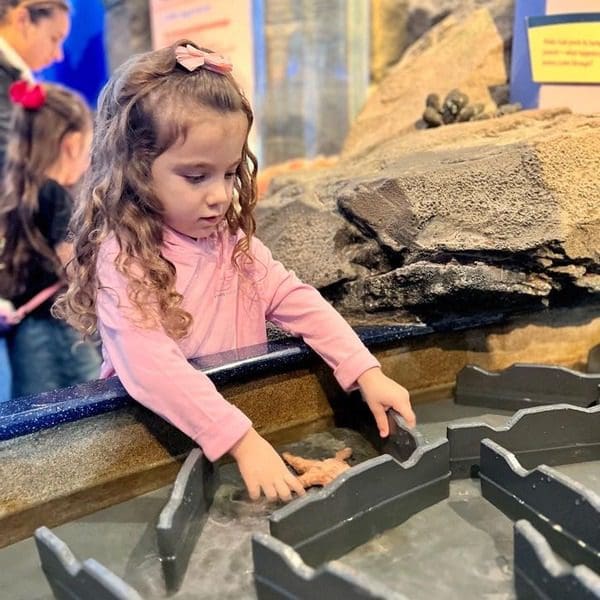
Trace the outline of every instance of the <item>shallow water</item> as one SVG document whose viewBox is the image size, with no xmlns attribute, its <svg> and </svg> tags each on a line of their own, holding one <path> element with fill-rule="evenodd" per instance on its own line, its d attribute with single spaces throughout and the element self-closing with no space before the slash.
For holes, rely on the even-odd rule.
<svg viewBox="0 0 600 600">
<path fill-rule="evenodd" d="M 232 463 L 220 468 L 221 484 L 217 491 L 206 522 L 191 558 L 181 590 L 170 598 L 203 600 L 217 597 L 224 600 L 255 597 L 252 574 L 251 535 L 256 532 L 268 532 L 268 518 L 271 512 L 282 505 L 270 503 L 263 499 L 257 502 L 250 501 L 238 471 Z M 335 429 L 310 435 L 300 441 L 278 447 L 279 452 L 289 451 L 307 458 L 323 459 L 333 456 L 335 452 L 347 446 L 353 448 L 353 457 L 349 460 L 349 464 L 356 464 L 377 455 L 372 446 L 356 432 L 346 429 Z M 129 570 L 124 577 L 146 598 L 162 598 L 165 594 L 160 568 L 156 555 L 146 557 L 145 561 Z M 218 594 L 215 588 L 218 581 Z"/>
<path fill-rule="evenodd" d="M 449 498 L 430 507 L 413 516 L 404 523 L 380 535 L 341 558 L 340 562 L 366 572 L 392 589 L 400 590 L 408 598 L 442 598 L 446 599 L 484 598 L 505 599 L 514 598 L 512 561 L 513 546 L 512 521 L 482 497 L 478 480 L 451 481 Z"/>
<path fill-rule="evenodd" d="M 432 506 L 342 557 L 341 562 L 366 571 L 372 577 L 414 599 L 429 598 L 462 599 L 481 598 L 503 600 L 514 597 L 512 586 L 512 522 L 481 496 L 478 480 L 452 481 L 450 498 Z M 267 517 L 280 505 L 249 500 L 236 467 L 231 463 L 220 467 L 221 484 L 191 559 L 181 590 L 169 598 L 190 600 L 255 598 L 250 543 L 252 532 L 268 532 Z M 155 541 L 154 526 L 171 490 L 171 485 L 53 529 L 81 560 L 92 557 L 124 579 L 147 600 L 166 597 Z M 29 539 L 0 551 L 0 597 L 18 600 L 51 600 L 52 596 L 40 567 L 33 539 Z M 496 427 L 503 425 L 512 413 L 495 413 L 472 407 L 461 407 L 448 400 L 416 406 L 420 432 L 429 441 L 445 435 L 447 422 L 484 422 Z M 375 450 L 359 433 L 345 429 L 331 429 L 279 447 L 278 451 L 287 451 L 310 458 L 327 458 L 346 445 L 353 449 L 352 465 L 377 455 Z M 600 494 L 600 461 L 556 467 L 560 471 Z"/>
</svg>

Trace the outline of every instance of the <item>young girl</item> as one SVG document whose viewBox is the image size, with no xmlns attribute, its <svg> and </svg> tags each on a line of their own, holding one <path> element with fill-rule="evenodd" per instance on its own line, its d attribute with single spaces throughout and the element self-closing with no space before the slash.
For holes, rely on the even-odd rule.
<svg viewBox="0 0 600 600">
<path fill-rule="evenodd" d="M 97 325 L 103 344 L 103 377 L 116 373 L 131 396 L 195 439 L 213 462 L 227 452 L 236 460 L 250 497 L 289 500 L 293 491 L 301 495 L 305 491 L 270 444 L 254 430 L 248 418 L 220 395 L 208 377 L 188 364 L 188 358 L 266 342 L 266 320 L 303 337 L 333 368 L 338 381 L 345 390 L 358 386 L 375 417 L 382 436 L 388 435 L 386 408 L 395 407 L 411 425 L 416 421 L 405 389 L 382 374 L 380 366 L 341 316 L 311 287 L 304 284 L 282 266 L 256 237 L 253 215 L 256 201 L 256 161 L 246 142 L 254 116 L 248 102 L 230 73 L 232 67 L 224 58 L 183 41 L 168 48 L 133 57 L 116 72 L 101 95 L 90 170 L 83 187 L 83 200 L 71 226 L 76 235 L 74 269 L 62 307 L 72 323 L 90 335 Z"/>
<path fill-rule="evenodd" d="M 72 210 L 72 202 L 65 188 L 77 182 L 88 165 L 92 132 L 91 115 L 84 101 L 76 94 L 56 85 L 32 85 L 24 80 L 11 85 L 10 97 L 15 106 L 7 153 L 0 207 L 0 296 L 11 301 L 15 307 L 23 306 L 40 292 L 53 286 L 63 277 L 63 264 L 71 257 L 71 244 L 66 241 L 68 224 Z M 76 344 L 81 339 L 76 330 L 49 314 L 55 294 L 36 308 L 9 332 L 7 339 L 13 379 L 12 397 L 16 397 L 80 383 L 97 377 L 100 364 L 99 354 L 91 344 Z"/>
</svg>

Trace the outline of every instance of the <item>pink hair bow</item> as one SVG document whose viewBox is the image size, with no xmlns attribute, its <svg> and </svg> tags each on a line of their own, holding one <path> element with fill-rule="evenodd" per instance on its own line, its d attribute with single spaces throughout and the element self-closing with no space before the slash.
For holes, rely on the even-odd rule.
<svg viewBox="0 0 600 600">
<path fill-rule="evenodd" d="M 176 59 L 178 63 L 189 71 L 193 71 L 200 67 L 204 68 L 217 73 L 222 74 L 232 71 L 233 66 L 226 58 L 216 53 L 203 51 L 189 44 L 182 46 L 178 46 L 175 51 Z"/>
</svg>

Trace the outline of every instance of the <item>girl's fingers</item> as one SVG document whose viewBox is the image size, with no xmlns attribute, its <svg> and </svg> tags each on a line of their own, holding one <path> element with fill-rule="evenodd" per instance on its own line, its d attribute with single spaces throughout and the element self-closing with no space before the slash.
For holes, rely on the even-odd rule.
<svg viewBox="0 0 600 600">
<path fill-rule="evenodd" d="M 386 411 L 380 404 L 375 404 L 370 407 L 376 422 L 381 437 L 387 437 L 389 433 L 389 426 Z"/>
<path fill-rule="evenodd" d="M 298 478 L 289 473 L 285 475 L 285 480 L 290 489 L 295 492 L 299 496 L 305 495 L 305 490 L 302 484 Z"/>
<path fill-rule="evenodd" d="M 278 498 L 278 493 L 273 483 L 263 483 L 261 486 L 265 496 L 269 501 L 276 501 Z"/>
<path fill-rule="evenodd" d="M 261 490 L 260 486 L 257 482 L 245 480 L 246 487 L 251 500 L 258 500 L 261 494 Z"/>
<path fill-rule="evenodd" d="M 411 428 L 415 427 L 416 423 L 416 418 L 415 414 L 410 405 L 409 401 L 405 400 L 395 400 L 393 404 L 392 403 L 392 408 L 402 416 L 406 422 L 407 426 Z"/>
<path fill-rule="evenodd" d="M 291 501 L 292 497 L 291 493 L 290 488 L 284 480 L 280 480 L 275 483 L 275 487 L 278 496 L 282 501 L 287 502 Z"/>
<path fill-rule="evenodd" d="M 414 428 L 416 425 L 416 416 L 414 412 L 411 408 L 409 408 L 405 410 L 403 415 L 407 424 L 410 428 Z"/>
</svg>

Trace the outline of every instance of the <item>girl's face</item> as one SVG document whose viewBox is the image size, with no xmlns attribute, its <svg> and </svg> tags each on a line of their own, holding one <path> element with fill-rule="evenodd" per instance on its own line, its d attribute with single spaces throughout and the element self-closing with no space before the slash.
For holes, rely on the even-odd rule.
<svg viewBox="0 0 600 600">
<path fill-rule="evenodd" d="M 240 162 L 248 130 L 248 121 L 244 112 L 220 113 L 203 107 L 189 130 L 185 139 L 181 139 L 155 159 L 151 169 L 153 188 L 164 210 L 164 222 L 178 232 L 193 238 L 205 238 L 212 234 L 224 218 L 232 202 L 236 170 Z"/>
</svg>

